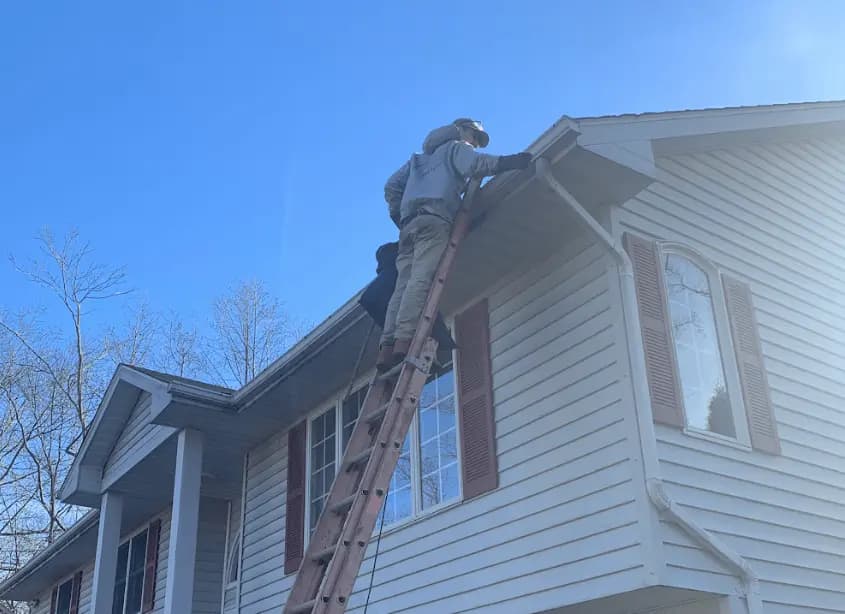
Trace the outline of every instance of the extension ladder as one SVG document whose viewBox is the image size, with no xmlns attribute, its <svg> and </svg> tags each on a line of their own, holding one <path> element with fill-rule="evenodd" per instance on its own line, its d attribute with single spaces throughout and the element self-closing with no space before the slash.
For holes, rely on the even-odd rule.
<svg viewBox="0 0 845 614">
<path fill-rule="evenodd" d="M 469 226 L 469 210 L 480 187 L 480 180 L 473 180 L 466 191 L 461 208 L 456 217 L 449 242 L 438 267 L 407 356 L 403 362 L 387 372 L 373 378 L 323 510 L 311 538 L 284 609 L 284 614 L 342 614 L 345 610 L 378 518 L 405 439 L 436 355 L 437 343 L 430 337 L 446 279 L 452 267 L 457 249 Z"/>
</svg>

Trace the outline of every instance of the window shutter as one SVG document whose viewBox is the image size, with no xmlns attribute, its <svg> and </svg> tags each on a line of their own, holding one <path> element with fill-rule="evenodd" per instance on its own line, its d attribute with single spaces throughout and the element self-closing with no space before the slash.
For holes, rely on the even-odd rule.
<svg viewBox="0 0 845 614">
<path fill-rule="evenodd" d="M 455 327 L 457 347 L 457 368 L 463 487 L 464 498 L 469 499 L 498 488 L 498 471 L 495 438 L 495 421 L 493 401 L 488 302 L 484 299 L 458 315 L 455 320 Z"/>
<path fill-rule="evenodd" d="M 49 614 L 55 614 L 56 610 L 58 590 L 58 586 L 55 586 L 51 594 L 51 597 Z"/>
<path fill-rule="evenodd" d="M 145 613 L 152 611 L 155 603 L 155 597 L 157 566 L 159 554 L 159 547 L 161 527 L 161 519 L 156 519 L 149 524 L 147 537 L 145 565 L 143 589 L 142 594 L 142 612 Z"/>
<path fill-rule="evenodd" d="M 752 446 L 756 449 L 772 454 L 780 454 L 780 444 L 769 390 L 756 318 L 754 312 L 750 287 L 745 283 L 727 276 L 723 276 L 723 284 L 742 389 Z"/>
<path fill-rule="evenodd" d="M 72 580 L 71 599 L 70 603 L 69 614 L 79 614 L 79 609 L 82 575 L 82 571 L 79 571 L 74 575 Z"/>
<path fill-rule="evenodd" d="M 288 436 L 288 457 L 285 532 L 285 574 L 293 573 L 297 571 L 302 561 L 304 548 L 305 516 L 306 429 L 306 422 L 304 421 L 290 429 Z"/>
<path fill-rule="evenodd" d="M 682 428 L 685 423 L 677 366 L 671 332 L 671 321 L 668 311 L 668 302 L 662 267 L 656 243 L 625 232 L 625 247 L 632 261 L 636 290 L 651 403 L 654 421 Z"/>
</svg>

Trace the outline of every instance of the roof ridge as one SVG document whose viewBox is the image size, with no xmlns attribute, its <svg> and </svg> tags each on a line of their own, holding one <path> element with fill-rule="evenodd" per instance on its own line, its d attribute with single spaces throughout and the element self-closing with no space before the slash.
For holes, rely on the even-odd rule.
<svg viewBox="0 0 845 614">
<path fill-rule="evenodd" d="M 836 100 L 825 100 L 790 102 L 750 105 L 732 105 L 720 107 L 707 107 L 654 111 L 645 111 L 637 113 L 628 113 L 582 116 L 574 118 L 578 121 L 606 119 L 641 118 L 653 116 L 725 111 L 748 111 L 770 109 L 782 109 L 786 107 L 803 107 L 829 105 L 827 106 L 845 105 L 845 98 Z"/>
</svg>

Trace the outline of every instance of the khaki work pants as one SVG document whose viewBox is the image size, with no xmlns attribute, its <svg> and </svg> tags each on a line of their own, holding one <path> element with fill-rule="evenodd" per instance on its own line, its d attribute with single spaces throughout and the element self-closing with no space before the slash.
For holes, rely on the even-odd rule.
<svg viewBox="0 0 845 614">
<path fill-rule="evenodd" d="M 410 340 L 414 334 L 436 271 L 451 234 L 451 224 L 439 217 L 432 215 L 419 215 L 407 223 L 400 231 L 398 254 L 396 262 L 398 275 L 395 289 L 388 306 L 381 344 L 390 344 L 397 340 Z"/>
</svg>

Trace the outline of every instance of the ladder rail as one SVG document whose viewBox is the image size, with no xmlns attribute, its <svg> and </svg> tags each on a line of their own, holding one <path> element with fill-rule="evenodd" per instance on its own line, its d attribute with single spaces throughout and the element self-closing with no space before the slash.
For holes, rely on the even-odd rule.
<svg viewBox="0 0 845 614">
<path fill-rule="evenodd" d="M 405 361 L 397 373 L 376 376 L 372 379 L 349 442 L 335 473 L 335 477 L 284 608 L 284 613 L 342 614 L 345 610 L 393 474 L 401 454 L 401 448 L 417 408 L 419 397 L 435 359 L 437 344 L 430 336 L 446 280 L 454 262 L 457 250 L 470 225 L 469 211 L 480 188 L 480 179 L 470 181 L 462 205 L 456 217 L 448 243 L 439 263 Z M 362 459 L 369 448 L 370 454 L 365 464 Z"/>
</svg>

